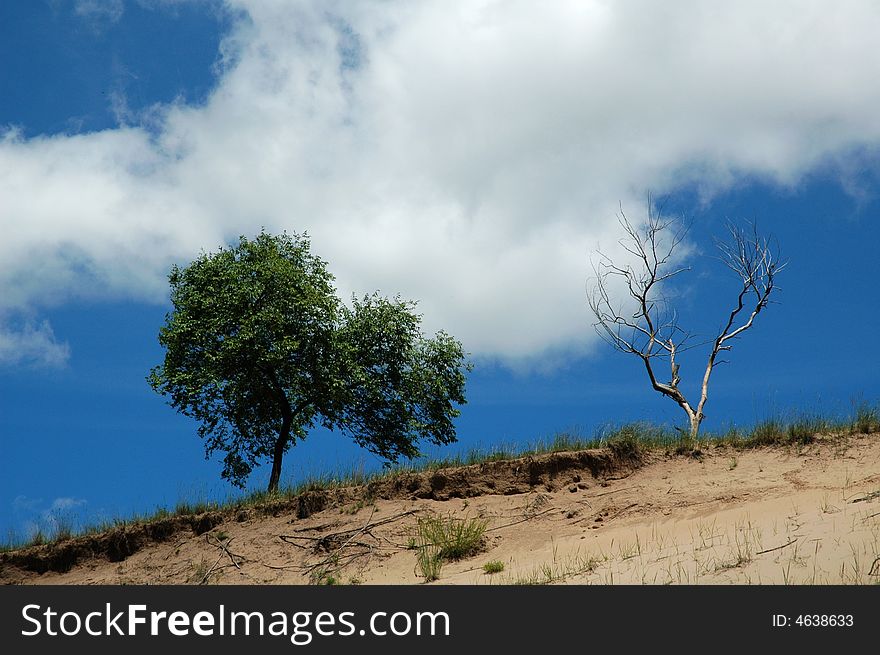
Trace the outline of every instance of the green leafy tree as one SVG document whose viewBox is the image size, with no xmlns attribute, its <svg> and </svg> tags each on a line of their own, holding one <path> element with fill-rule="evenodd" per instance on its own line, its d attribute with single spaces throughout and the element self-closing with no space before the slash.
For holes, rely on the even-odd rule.
<svg viewBox="0 0 880 655">
<path fill-rule="evenodd" d="M 166 350 L 164 362 L 152 370 L 148 379 L 154 390 L 170 397 L 171 406 L 200 422 L 199 435 L 205 440 L 206 458 L 218 451 L 225 452 L 222 477 L 241 487 L 254 468 L 264 461 L 272 461 L 268 490 L 278 489 L 284 454 L 317 424 L 347 434 L 363 447 L 389 461 L 420 455 L 416 442 L 423 439 L 439 445 L 456 441 L 453 421 L 464 398 L 465 371 L 469 370 L 461 344 L 442 331 L 426 339 L 413 303 L 369 294 L 348 307 L 338 298 L 325 262 L 311 253 L 306 235 L 271 235 L 264 232 L 251 241 L 242 236 L 237 246 L 202 255 L 185 268 L 173 267 L 169 277 L 173 308 L 159 334 L 159 342 Z"/>
</svg>

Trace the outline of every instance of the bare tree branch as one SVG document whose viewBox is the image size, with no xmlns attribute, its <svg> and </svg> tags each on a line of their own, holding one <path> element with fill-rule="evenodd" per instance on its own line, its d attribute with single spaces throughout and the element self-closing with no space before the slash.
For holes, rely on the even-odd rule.
<svg viewBox="0 0 880 655">
<path fill-rule="evenodd" d="M 776 275 L 786 266 L 777 256 L 778 248 L 766 238 L 760 236 L 754 223 L 749 231 L 729 224 L 730 241 L 717 242 L 721 261 L 740 278 L 741 285 L 734 304 L 714 339 L 698 344 L 691 344 L 692 334 L 679 327 L 677 314 L 663 291 L 664 284 L 691 268 L 675 265 L 675 251 L 687 236 L 687 228 L 674 219 L 663 217 L 662 209 L 655 209 L 649 196 L 647 216 L 643 224 L 634 226 L 621 209 L 618 218 L 624 236 L 618 244 L 637 261 L 633 264 L 618 264 L 601 251 L 592 262 L 594 276 L 589 280 L 588 303 L 596 319 L 594 327 L 601 338 L 619 351 L 635 355 L 642 360 L 653 389 L 675 401 L 687 414 L 693 438 L 697 436 L 708 397 L 708 384 L 714 367 L 725 360 L 718 359 L 719 354 L 732 348 L 731 342 L 752 326 L 757 316 L 769 303 L 770 296 L 776 287 Z M 686 350 L 709 342 L 711 346 L 696 408 L 689 402 L 679 388 L 680 368 L 675 356 Z M 611 288 L 619 284 L 625 288 L 635 309 L 632 313 L 624 312 L 622 305 L 613 303 Z M 653 362 L 658 357 L 669 358 L 670 382 L 659 382 Z"/>
</svg>

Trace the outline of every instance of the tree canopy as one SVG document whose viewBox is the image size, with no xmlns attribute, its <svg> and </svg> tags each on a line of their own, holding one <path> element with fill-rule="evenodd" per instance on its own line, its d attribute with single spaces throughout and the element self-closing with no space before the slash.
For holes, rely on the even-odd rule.
<svg viewBox="0 0 880 655">
<path fill-rule="evenodd" d="M 432 338 L 424 337 L 414 303 L 370 293 L 346 306 L 338 297 L 325 261 L 311 253 L 307 235 L 272 235 L 262 232 L 253 241 L 242 236 L 237 245 L 201 255 L 185 268 L 173 267 L 169 276 L 173 309 L 159 333 L 159 342 L 166 350 L 163 363 L 151 370 L 148 380 L 155 391 L 169 396 L 172 407 L 199 422 L 198 434 L 205 440 L 206 458 L 218 451 L 225 452 L 222 477 L 241 487 L 255 467 L 268 460 L 272 465 L 268 489 L 277 491 L 284 453 L 318 424 L 348 435 L 360 445 L 388 461 L 419 456 L 418 440 L 444 445 L 456 441 L 454 422 L 464 398 L 465 372 L 469 369 L 461 344 L 442 330 Z"/>
</svg>

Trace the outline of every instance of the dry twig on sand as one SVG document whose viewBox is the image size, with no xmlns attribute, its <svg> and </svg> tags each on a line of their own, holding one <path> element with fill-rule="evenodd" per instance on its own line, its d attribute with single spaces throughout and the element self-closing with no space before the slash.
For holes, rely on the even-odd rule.
<svg viewBox="0 0 880 655">
<path fill-rule="evenodd" d="M 206 537 L 206 542 L 219 548 L 229 557 L 232 564 L 241 572 L 241 567 L 236 558 L 238 558 L 244 563 L 247 559 L 242 556 L 238 555 L 231 552 L 228 547 L 232 540 L 231 538 L 224 543 L 219 538 L 214 535 L 208 534 Z M 210 537 L 213 536 L 216 543 L 211 544 Z"/>
<path fill-rule="evenodd" d="M 215 547 L 220 551 L 219 557 L 204 575 L 199 583 L 201 585 L 206 584 L 211 574 L 233 566 L 238 570 L 240 574 L 250 579 L 254 579 L 242 570 L 240 564 L 249 560 L 244 557 L 232 552 L 229 548 L 232 538 L 222 542 L 217 536 L 210 533 L 206 535 L 206 543 Z M 225 556 L 229 557 L 231 563 L 222 566 L 218 566 Z M 213 536 L 213 542 L 210 540 Z"/>
<path fill-rule="evenodd" d="M 871 501 L 877 498 L 880 498 L 880 490 L 869 493 L 862 497 L 856 498 L 848 502 L 853 503 Z"/>
<path fill-rule="evenodd" d="M 312 574 L 318 571 L 325 577 L 345 567 L 358 558 L 371 554 L 377 545 L 358 539 L 365 534 L 378 543 L 380 539 L 371 531 L 377 527 L 395 522 L 405 517 L 416 513 L 416 510 L 411 510 L 375 521 L 371 520 L 377 510 L 373 509 L 366 523 L 360 527 L 337 531 L 318 536 L 312 536 L 299 534 L 279 535 L 280 540 L 301 549 L 309 549 L 316 553 L 325 552 L 326 556 L 316 563 L 283 567 L 263 565 L 273 569 L 297 569 L 306 574 Z M 356 552 L 343 553 L 349 548 L 359 548 Z M 306 531 L 309 529 L 301 529 L 296 532 Z"/>
<path fill-rule="evenodd" d="M 316 551 L 325 551 L 336 550 L 347 545 L 355 536 L 368 533 L 371 537 L 376 538 L 371 531 L 379 526 L 394 522 L 406 516 L 415 514 L 417 510 L 410 510 L 373 522 L 371 520 L 375 509 L 364 526 L 333 532 L 319 536 L 310 536 L 297 534 L 293 535 L 279 535 L 280 539 L 286 543 L 301 548 L 307 548 L 296 540 L 300 540 L 312 543 L 312 548 Z M 336 545 L 342 543 L 341 547 Z"/>
<path fill-rule="evenodd" d="M 755 554 L 758 555 L 764 554 L 778 550 L 780 550 L 795 543 L 799 539 L 795 538 L 786 543 L 779 546 L 756 552 Z"/>
</svg>

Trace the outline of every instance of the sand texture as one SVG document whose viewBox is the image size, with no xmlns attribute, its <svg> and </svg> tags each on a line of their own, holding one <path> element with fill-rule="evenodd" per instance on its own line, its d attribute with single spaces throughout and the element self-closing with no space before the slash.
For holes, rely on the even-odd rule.
<svg viewBox="0 0 880 655">
<path fill-rule="evenodd" d="M 480 551 L 457 561 L 443 561 L 436 584 L 868 584 L 880 582 L 880 436 L 855 436 L 819 440 L 811 445 L 737 450 L 726 447 L 706 447 L 699 456 L 654 452 L 637 461 L 602 450 L 550 454 L 401 476 L 368 485 L 310 494 L 269 507 L 170 519 L 149 529 L 136 526 L 0 555 L 0 582 L 11 584 L 257 584 L 361 583 L 424 584 L 418 560 L 416 527 L 419 517 L 487 521 Z M 501 562 L 504 570 L 489 575 L 483 568 L 487 562 Z"/>
</svg>

